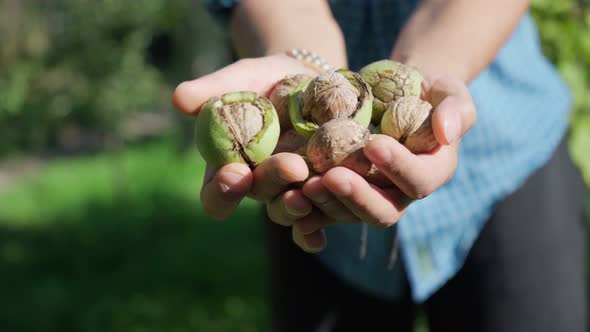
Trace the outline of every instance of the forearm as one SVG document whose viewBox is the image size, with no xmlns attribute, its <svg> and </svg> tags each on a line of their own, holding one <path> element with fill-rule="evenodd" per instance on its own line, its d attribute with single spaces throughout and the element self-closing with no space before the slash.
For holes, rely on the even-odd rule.
<svg viewBox="0 0 590 332">
<path fill-rule="evenodd" d="M 293 48 L 305 48 L 313 51 L 324 58 L 336 68 L 347 66 L 345 45 L 342 33 L 333 17 L 326 1 L 310 0 L 243 0 L 236 7 L 230 21 L 230 27 L 232 42 L 237 52 L 240 57 L 252 57 L 280 53 Z"/>
<path fill-rule="evenodd" d="M 393 59 L 415 65 L 424 70 L 446 74 L 459 78 L 467 82 L 473 79 L 481 71 L 490 64 L 499 50 L 510 35 L 521 17 L 528 7 L 529 1 L 525 0 L 430 0 L 424 2 L 411 17 L 402 31 L 392 54 Z"/>
</svg>

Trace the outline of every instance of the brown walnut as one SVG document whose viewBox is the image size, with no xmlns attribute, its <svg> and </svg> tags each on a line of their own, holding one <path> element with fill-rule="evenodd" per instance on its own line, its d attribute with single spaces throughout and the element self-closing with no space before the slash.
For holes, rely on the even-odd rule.
<svg viewBox="0 0 590 332">
<path fill-rule="evenodd" d="M 262 130 L 264 122 L 262 111 L 257 107 L 250 103 L 236 103 L 222 106 L 219 110 L 220 117 L 225 120 L 230 130 L 238 144 L 246 145 Z"/>
<path fill-rule="evenodd" d="M 360 93 L 349 81 L 345 76 L 337 72 L 328 72 L 318 76 L 310 82 L 303 95 L 303 108 L 302 113 L 305 118 L 311 118 L 316 124 L 321 125 L 332 119 L 341 118 L 347 118 L 352 116 L 356 110 Z"/>
<path fill-rule="evenodd" d="M 426 102 L 415 96 L 406 96 L 398 99 L 388 107 L 381 121 L 381 132 L 394 138 L 409 149 L 412 153 L 421 153 L 430 151 L 437 146 L 438 143 L 432 130 L 431 121 L 433 108 L 430 103 Z"/>
<path fill-rule="evenodd" d="M 276 109 L 279 119 L 281 130 L 283 132 L 287 131 L 292 126 L 289 114 L 289 96 L 292 90 L 301 83 L 311 78 L 309 76 L 304 74 L 288 75 L 277 83 L 277 84 L 271 93 L 269 99 Z"/>
<path fill-rule="evenodd" d="M 363 146 L 370 136 L 369 130 L 360 125 L 356 121 L 349 119 L 334 119 L 327 122 L 318 129 L 310 139 L 307 146 L 307 155 L 314 170 L 319 173 L 323 173 L 329 169 L 338 165 L 356 151 L 358 150 L 362 151 Z"/>
<path fill-rule="evenodd" d="M 294 129 L 290 129 L 282 134 L 281 135 L 278 142 L 273 154 L 284 152 L 296 153 L 303 156 L 306 152 L 306 145 L 308 140 L 302 136 L 297 133 Z"/>
<path fill-rule="evenodd" d="M 370 140 L 371 136 L 369 130 L 351 119 L 334 119 L 327 122 L 316 131 L 307 144 L 307 156 L 313 171 L 319 173 L 323 173 L 336 166 L 340 166 L 348 168 L 362 176 L 369 182 L 382 187 L 390 186 L 391 182 L 365 157 L 363 149 L 365 144 Z"/>
</svg>

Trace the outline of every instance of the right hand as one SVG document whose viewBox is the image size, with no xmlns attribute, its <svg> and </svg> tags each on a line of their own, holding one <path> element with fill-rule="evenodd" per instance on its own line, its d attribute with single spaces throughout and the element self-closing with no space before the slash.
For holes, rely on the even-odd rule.
<svg viewBox="0 0 590 332">
<path fill-rule="evenodd" d="M 216 219 L 225 219 L 232 214 L 243 198 L 247 196 L 266 203 L 268 215 L 273 222 L 290 227 L 294 221 L 310 215 L 313 209 L 311 201 L 303 195 L 300 189 L 293 189 L 294 185 L 305 181 L 309 175 L 307 165 L 301 156 L 291 153 L 280 153 L 270 157 L 252 170 L 245 164 L 230 164 L 217 169 L 208 164 L 200 197 L 202 206 L 206 214 Z M 181 83 L 176 89 L 173 96 L 173 103 L 178 110 L 186 114 L 197 115 L 204 103 L 211 97 L 234 91 L 251 91 L 267 97 L 277 82 L 287 75 L 301 73 L 316 76 L 315 72 L 298 61 L 285 55 L 274 55 L 265 57 L 240 60 L 213 73 L 194 80 Z M 326 239 L 322 230 L 303 235 L 293 228 L 293 240 L 304 250 L 310 252 L 320 251 L 325 245 Z"/>
</svg>

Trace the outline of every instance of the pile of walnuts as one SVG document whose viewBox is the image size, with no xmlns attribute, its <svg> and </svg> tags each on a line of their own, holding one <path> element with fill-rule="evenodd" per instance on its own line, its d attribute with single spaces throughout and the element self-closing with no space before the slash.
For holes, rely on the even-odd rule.
<svg viewBox="0 0 590 332">
<path fill-rule="evenodd" d="M 344 166 L 365 177 L 368 181 L 378 185 L 386 185 L 386 180 L 364 156 L 363 147 L 377 133 L 391 136 L 416 154 L 430 151 L 438 145 L 431 128 L 432 105 L 420 98 L 423 77 L 415 68 L 389 60 L 383 60 L 367 65 L 357 73 L 343 69 L 327 72 L 314 77 L 299 74 L 285 77 L 274 88 L 268 99 L 249 92 L 237 92 L 210 99 L 197 116 L 197 143 L 200 153 L 207 162 L 219 166 L 235 162 L 246 163 L 254 167 L 274 153 L 285 152 L 297 153 L 304 157 L 313 173 L 323 173 L 336 166 Z"/>
</svg>

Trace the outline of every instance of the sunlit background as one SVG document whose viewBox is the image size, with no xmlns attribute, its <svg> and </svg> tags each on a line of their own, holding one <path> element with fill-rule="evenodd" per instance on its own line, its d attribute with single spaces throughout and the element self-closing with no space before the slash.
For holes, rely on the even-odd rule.
<svg viewBox="0 0 590 332">
<path fill-rule="evenodd" d="M 261 206 L 249 200 L 226 222 L 209 221 L 200 209 L 198 196 L 204 165 L 193 145 L 193 119 L 175 114 L 170 104 L 170 95 L 177 82 L 211 72 L 231 61 L 228 36 L 221 23 L 210 18 L 199 0 L 161 0 L 139 1 L 101 0 L 0 0 L 0 331 L 127 331 L 269 331 L 269 310 L 266 298 L 266 265 L 260 227 Z M 590 7 L 586 0 L 535 0 L 531 9 L 538 23 L 546 55 L 556 64 L 573 90 L 576 100 L 569 139 L 573 156 L 590 184 Z"/>
</svg>

